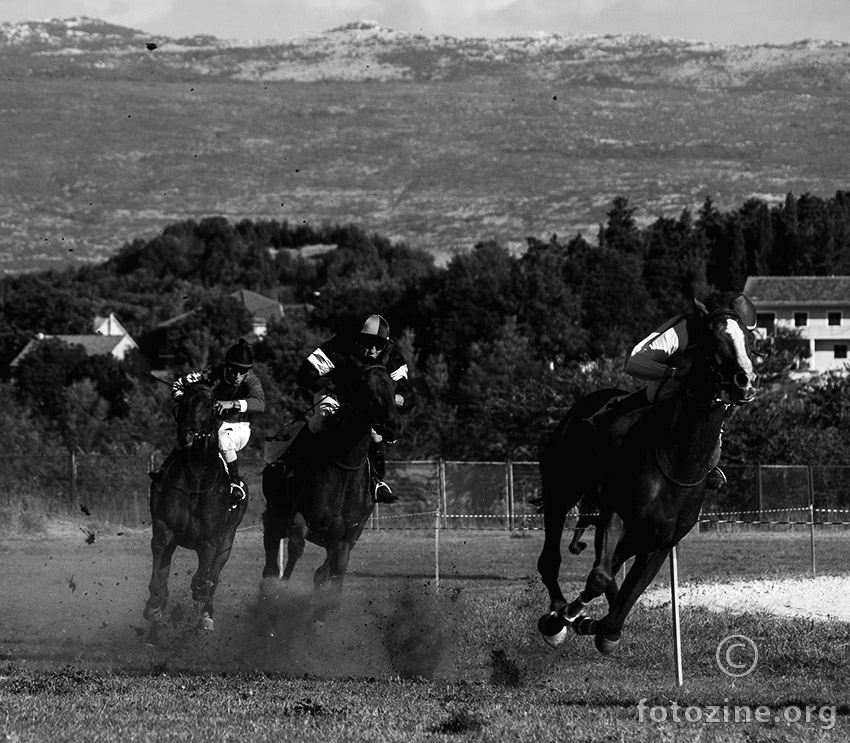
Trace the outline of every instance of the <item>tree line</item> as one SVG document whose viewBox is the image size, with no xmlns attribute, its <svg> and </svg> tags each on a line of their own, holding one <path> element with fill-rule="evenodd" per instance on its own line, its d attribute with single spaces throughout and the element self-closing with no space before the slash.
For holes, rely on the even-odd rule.
<svg viewBox="0 0 850 743">
<path fill-rule="evenodd" d="M 627 197 L 615 197 L 595 238 L 528 238 L 526 251 L 517 256 L 495 241 L 483 241 L 438 266 L 429 254 L 351 225 L 313 225 L 272 220 L 244 220 L 234 223 L 218 216 L 172 224 L 151 240 L 134 239 L 102 264 L 6 277 L 0 283 L 0 373 L 3 377 L 0 437 L 7 453 L 28 453 L 59 445 L 95 452 L 129 452 L 170 447 L 173 436 L 167 387 L 149 373 L 162 365 L 169 377 L 216 362 L 238 337 L 251 335 L 252 319 L 231 293 L 245 288 L 281 301 L 287 315 L 252 344 L 257 370 L 267 392 L 268 410 L 256 420 L 252 447 L 306 408 L 306 397 L 294 384 L 299 364 L 320 341 L 376 312 L 385 316 L 409 363 L 420 404 L 391 458 L 536 460 L 540 444 L 577 397 L 600 386 L 633 387 L 621 367 L 628 351 L 655 326 L 713 290 L 741 290 L 748 275 L 813 275 L 850 273 L 850 192 L 838 191 L 833 198 L 789 194 L 780 205 L 752 198 L 735 210 L 721 211 L 709 197 L 694 215 L 689 209 L 640 227 Z M 781 332 L 758 366 L 765 384 L 757 402 L 731 417 L 723 456 L 727 461 L 788 463 L 825 461 L 846 450 L 850 399 L 843 377 L 834 374 L 819 384 L 792 382 L 787 374 L 806 353 L 795 332 Z M 53 340 L 45 340 L 12 371 L 9 364 L 33 336 L 88 333 L 93 318 L 114 312 L 141 348 L 122 362 Z M 819 446 L 802 447 L 808 436 Z"/>
</svg>

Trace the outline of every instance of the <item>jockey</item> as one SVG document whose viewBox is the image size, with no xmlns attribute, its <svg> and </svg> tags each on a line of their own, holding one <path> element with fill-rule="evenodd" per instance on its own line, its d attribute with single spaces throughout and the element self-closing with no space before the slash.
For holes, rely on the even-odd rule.
<svg viewBox="0 0 850 743">
<path fill-rule="evenodd" d="M 220 451 L 226 463 L 231 483 L 231 493 L 234 505 L 245 498 L 244 484 L 239 475 L 236 454 L 248 444 L 251 432 L 247 414 L 264 412 L 265 406 L 265 394 L 261 383 L 253 370 L 253 356 L 245 340 L 241 340 L 229 348 L 225 355 L 224 363 L 212 366 L 201 371 L 192 371 L 177 379 L 172 386 L 172 398 L 176 400 L 183 394 L 187 385 L 198 383 L 209 385 L 217 402 L 217 411 L 221 419 L 218 435 Z M 174 452 L 170 456 L 159 470 L 151 474 L 152 479 L 159 480 Z"/>
<path fill-rule="evenodd" d="M 347 380 L 360 371 L 364 364 L 378 364 L 386 368 L 395 384 L 395 405 L 403 413 L 409 413 L 415 405 L 413 390 L 409 382 L 407 361 L 394 342 L 390 339 L 388 323 L 382 316 L 375 314 L 368 316 L 358 334 L 339 333 L 319 345 L 303 362 L 297 374 L 297 384 L 313 395 L 314 416 L 321 417 L 333 413 L 340 404 L 332 388 L 346 386 Z M 374 502 L 393 503 L 399 499 L 383 480 L 385 473 L 385 443 L 380 435 L 373 431 L 369 454 L 370 470 Z M 290 447 L 285 460 L 297 461 Z M 306 437 L 302 430 L 300 437 L 302 448 Z"/>
<path fill-rule="evenodd" d="M 612 399 L 603 409 L 586 419 L 597 432 L 605 432 L 615 419 L 661 401 L 669 400 L 678 395 L 682 388 L 682 381 L 691 366 L 693 349 L 689 345 L 689 329 L 698 317 L 694 311 L 673 317 L 651 333 L 634 347 L 625 365 L 626 372 L 643 384 L 637 391 Z M 737 313 L 747 330 L 752 331 L 756 328 L 756 310 L 751 300 L 741 292 L 714 292 L 705 299 L 704 304 L 708 311 L 731 310 Z M 707 477 L 707 488 L 714 490 L 722 488 L 727 482 L 725 475 L 718 466 L 721 443 L 719 439 L 711 461 L 711 467 Z"/>
</svg>

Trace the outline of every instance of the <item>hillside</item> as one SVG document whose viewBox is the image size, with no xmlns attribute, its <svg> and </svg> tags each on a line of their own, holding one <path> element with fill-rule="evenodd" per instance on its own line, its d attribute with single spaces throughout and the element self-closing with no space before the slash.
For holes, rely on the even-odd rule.
<svg viewBox="0 0 850 743">
<path fill-rule="evenodd" d="M 697 41 L 643 36 L 571 36 L 552 34 L 493 40 L 419 36 L 360 22 L 312 36 L 273 42 L 244 42 L 203 37 L 169 39 L 84 18 L 14 24 L 0 23 L 0 93 L 6 154 L 0 176 L 0 269 L 16 271 L 105 258 L 134 237 L 149 237 L 169 223 L 218 213 L 231 219 L 268 218 L 316 223 L 345 221 L 431 251 L 440 260 L 491 237 L 519 250 L 527 237 L 594 232 L 615 195 L 627 196 L 645 222 L 696 207 L 708 196 L 731 208 L 751 197 L 780 200 L 788 191 L 828 196 L 848 186 L 850 44 L 805 41 L 786 46 L 732 47 Z"/>
<path fill-rule="evenodd" d="M 159 37 L 84 17 L 13 24 L 0 22 L 0 47 L 6 63 L 36 75 L 117 77 L 132 78 L 154 72 L 172 79 L 207 78 L 252 81 L 456 81 L 479 77 L 492 78 L 510 77 L 587 85 L 642 87 L 677 86 L 691 88 L 844 89 L 850 81 L 850 43 L 805 40 L 791 45 L 727 46 L 701 41 L 633 34 L 616 36 L 547 34 L 496 39 L 425 36 L 382 27 L 373 21 L 360 21 L 319 34 L 278 41 L 223 40 L 205 36 L 178 39 Z"/>
</svg>

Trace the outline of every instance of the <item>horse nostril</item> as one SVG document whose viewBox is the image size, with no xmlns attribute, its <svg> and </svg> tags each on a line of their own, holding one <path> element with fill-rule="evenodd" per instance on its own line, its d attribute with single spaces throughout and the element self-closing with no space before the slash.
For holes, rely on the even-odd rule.
<svg viewBox="0 0 850 743">
<path fill-rule="evenodd" d="M 734 375 L 733 380 L 735 385 L 740 389 L 745 389 L 750 386 L 750 376 L 745 372 L 739 372 Z"/>
</svg>

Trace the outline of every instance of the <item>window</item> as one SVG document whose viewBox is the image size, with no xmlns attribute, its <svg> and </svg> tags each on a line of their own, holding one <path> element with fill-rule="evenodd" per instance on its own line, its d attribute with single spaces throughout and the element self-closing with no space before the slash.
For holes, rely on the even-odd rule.
<svg viewBox="0 0 850 743">
<path fill-rule="evenodd" d="M 757 327 L 763 329 L 766 334 L 773 334 L 775 323 L 775 314 L 772 312 L 763 312 L 761 313 L 757 313 L 756 321 Z"/>
<path fill-rule="evenodd" d="M 808 322 L 808 312 L 795 312 L 793 318 L 794 316 L 794 325 L 798 327 L 807 326 Z"/>
<path fill-rule="evenodd" d="M 848 355 L 848 346 L 845 344 L 838 344 L 834 346 L 834 359 L 846 359 Z"/>
<path fill-rule="evenodd" d="M 828 312 L 827 314 L 828 326 L 840 326 L 842 323 L 842 314 L 839 310 L 835 312 Z"/>
</svg>

